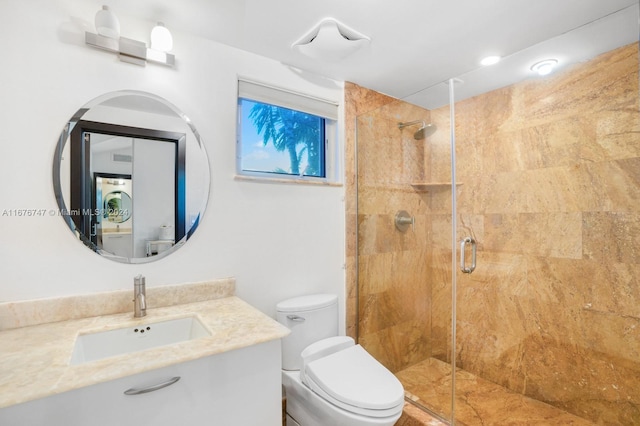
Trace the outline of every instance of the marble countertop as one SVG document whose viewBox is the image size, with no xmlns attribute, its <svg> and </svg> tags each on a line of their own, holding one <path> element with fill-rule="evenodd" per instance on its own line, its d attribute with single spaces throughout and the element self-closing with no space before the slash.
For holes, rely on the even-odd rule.
<svg viewBox="0 0 640 426">
<path fill-rule="evenodd" d="M 9 406 L 115 379 L 281 338 L 289 333 L 288 329 L 235 296 L 231 296 L 211 300 L 147 309 L 147 315 L 142 318 L 133 318 L 132 312 L 81 318 L 10 329 L 0 332 L 0 408 Z M 69 365 L 76 335 L 156 322 L 196 315 L 205 327 L 211 332 L 211 336 L 123 355 L 115 356 L 77 365 Z"/>
</svg>

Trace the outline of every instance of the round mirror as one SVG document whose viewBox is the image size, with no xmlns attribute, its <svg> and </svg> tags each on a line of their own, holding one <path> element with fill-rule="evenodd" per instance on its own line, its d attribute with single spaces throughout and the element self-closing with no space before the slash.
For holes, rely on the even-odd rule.
<svg viewBox="0 0 640 426">
<path fill-rule="evenodd" d="M 206 207 L 210 185 L 209 162 L 199 134 L 188 118 L 171 103 L 153 94 L 136 91 L 120 91 L 106 94 L 91 101 L 78 110 L 66 125 L 59 138 L 53 164 L 53 183 L 60 214 L 76 237 L 94 252 L 119 262 L 132 263 L 150 262 L 166 256 L 184 244 L 196 229 Z"/>
</svg>

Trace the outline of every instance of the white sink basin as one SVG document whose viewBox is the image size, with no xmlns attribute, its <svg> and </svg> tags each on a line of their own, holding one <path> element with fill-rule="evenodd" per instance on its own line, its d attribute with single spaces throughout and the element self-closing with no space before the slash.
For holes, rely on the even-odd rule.
<svg viewBox="0 0 640 426">
<path fill-rule="evenodd" d="M 145 324 L 106 331 L 79 335 L 76 339 L 71 359 L 69 364 L 75 365 L 113 356 L 140 351 L 157 347 L 210 336 L 210 332 L 204 327 L 196 316 Z"/>
</svg>

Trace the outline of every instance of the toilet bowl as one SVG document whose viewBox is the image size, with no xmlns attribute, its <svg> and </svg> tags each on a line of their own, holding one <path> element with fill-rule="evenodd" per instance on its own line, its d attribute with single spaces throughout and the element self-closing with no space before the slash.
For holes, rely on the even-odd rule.
<svg viewBox="0 0 640 426">
<path fill-rule="evenodd" d="M 337 295 L 320 294 L 290 299 L 279 303 L 276 308 L 278 321 L 291 329 L 291 334 L 283 339 L 282 346 L 283 363 L 282 382 L 285 389 L 288 425 L 313 426 L 365 426 L 370 425 L 391 426 L 399 419 L 404 403 L 404 390 L 397 378 L 351 338 L 346 336 L 338 336 L 337 315 Z"/>
</svg>

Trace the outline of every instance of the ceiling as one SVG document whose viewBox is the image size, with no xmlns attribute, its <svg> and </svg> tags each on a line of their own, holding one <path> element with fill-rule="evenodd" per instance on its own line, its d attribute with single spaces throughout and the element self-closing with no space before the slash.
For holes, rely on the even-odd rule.
<svg viewBox="0 0 640 426">
<path fill-rule="evenodd" d="M 521 69 L 528 71 L 533 59 L 552 55 L 559 55 L 560 65 L 582 61 L 612 48 L 638 40 L 638 0 L 324 0 L 136 0 L 113 0 L 109 3 L 115 12 L 164 22 L 168 28 L 183 31 L 277 60 L 285 64 L 334 79 L 350 81 L 397 98 L 405 98 L 428 107 L 438 106 L 442 82 L 458 76 L 468 84 L 469 94 L 510 84 L 517 79 L 526 78 Z M 311 59 L 292 49 L 290 45 L 325 17 L 332 17 L 371 38 L 370 43 L 342 61 L 331 63 Z M 480 68 L 479 60 L 488 55 L 498 55 L 509 58 L 469 79 L 461 78 Z M 431 92 L 422 90 L 430 87 L 437 88 Z"/>
</svg>

